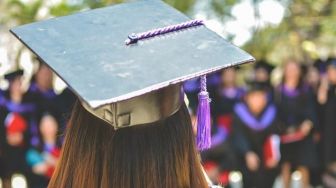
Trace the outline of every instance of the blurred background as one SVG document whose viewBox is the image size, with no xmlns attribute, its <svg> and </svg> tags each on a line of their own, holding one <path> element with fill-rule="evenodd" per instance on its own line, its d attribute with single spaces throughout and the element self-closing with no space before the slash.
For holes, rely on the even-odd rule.
<svg viewBox="0 0 336 188">
<path fill-rule="evenodd" d="M 336 92 L 335 88 L 336 82 L 336 1 L 332 0 L 170 0 L 163 0 L 190 17 L 206 20 L 206 26 L 236 45 L 250 53 L 258 60 L 255 65 L 245 65 L 238 69 L 231 69 L 208 76 L 209 85 L 208 89 L 212 98 L 212 135 L 213 147 L 202 153 L 203 165 L 208 174 L 213 181 L 226 187 L 272 187 L 274 182 L 274 187 L 336 187 L 336 157 L 333 147 L 336 142 Z M 123 0 L 0 0 L 0 167 L 1 187 L 46 187 L 57 160 L 62 143 L 62 137 L 71 108 L 76 98 L 63 82 L 44 65 L 34 55 L 9 33 L 10 28 L 20 25 L 124 2 Z M 192 119 L 197 113 L 197 94 L 199 90 L 198 80 L 192 80 L 185 83 L 186 98 Z"/>
</svg>

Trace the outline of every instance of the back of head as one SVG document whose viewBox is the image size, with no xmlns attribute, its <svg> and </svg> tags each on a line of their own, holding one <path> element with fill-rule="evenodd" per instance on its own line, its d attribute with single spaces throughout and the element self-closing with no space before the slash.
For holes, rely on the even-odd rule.
<svg viewBox="0 0 336 188">
<path fill-rule="evenodd" d="M 112 126 L 94 116 L 85 110 L 80 103 L 77 103 L 74 108 L 72 116 L 67 129 L 65 141 L 63 148 L 62 155 L 54 175 L 48 187 L 68 188 L 71 187 L 87 187 L 146 188 L 169 188 L 190 187 L 195 188 L 208 186 L 203 175 L 199 159 L 195 148 L 193 132 L 188 112 L 185 104 L 173 115 L 163 120 L 154 123 L 141 125 L 120 129 L 115 131 Z"/>
</svg>

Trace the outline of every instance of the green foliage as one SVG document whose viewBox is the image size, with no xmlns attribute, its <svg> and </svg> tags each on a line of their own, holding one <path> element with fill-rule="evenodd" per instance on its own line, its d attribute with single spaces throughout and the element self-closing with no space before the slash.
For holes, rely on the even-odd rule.
<svg viewBox="0 0 336 188">
<path fill-rule="evenodd" d="M 68 15 L 75 12 L 79 11 L 83 8 L 81 6 L 77 5 L 70 5 L 63 1 L 62 3 L 61 1 L 61 3 L 54 6 L 50 7 L 50 14 L 56 17 Z"/>
<path fill-rule="evenodd" d="M 231 17 L 231 10 L 234 5 L 240 2 L 240 0 L 211 0 L 210 3 L 211 7 L 218 17 L 222 17 L 220 18 L 227 17 Z"/>
<path fill-rule="evenodd" d="M 43 1 L 44 0 L 36 0 L 30 3 L 25 4 L 19 0 L 9 0 L 6 5 L 6 9 L 8 13 L 7 12 L 8 18 L 7 16 L 6 20 L 15 20 L 19 25 L 23 24 L 30 23 L 36 20 L 37 16 L 37 14 L 42 5 Z"/>
<path fill-rule="evenodd" d="M 189 11 L 189 10 L 195 2 L 195 0 L 163 0 L 167 3 L 179 10 L 183 12 L 185 12 Z"/>
<path fill-rule="evenodd" d="M 113 4 L 121 3 L 125 1 L 126 0 L 83 0 L 83 5 L 88 7 L 92 9 L 97 8 L 98 8 L 106 6 Z"/>
<path fill-rule="evenodd" d="M 324 58 L 325 54 L 330 55 L 335 55 L 336 40 L 334 36 L 336 35 L 336 1 L 332 0 L 297 0 L 288 2 L 287 13 L 281 24 L 275 27 L 271 26 L 256 31 L 253 38 L 243 47 L 250 52 L 258 59 L 265 58 L 274 63 L 282 63 L 285 59 L 292 58 L 302 62 L 309 63 L 318 58 Z"/>
</svg>

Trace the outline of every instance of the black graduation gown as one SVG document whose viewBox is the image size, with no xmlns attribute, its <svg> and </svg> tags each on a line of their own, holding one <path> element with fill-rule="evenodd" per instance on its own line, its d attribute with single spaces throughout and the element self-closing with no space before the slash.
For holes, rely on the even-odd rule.
<svg viewBox="0 0 336 188">
<path fill-rule="evenodd" d="M 316 119 L 314 105 L 314 100 L 313 95 L 309 87 L 303 86 L 294 91 L 290 91 L 282 85 L 276 89 L 275 98 L 278 107 L 280 123 L 282 135 L 286 135 L 290 132 L 297 131 L 303 121 L 308 120 L 312 121 L 315 125 Z M 316 150 L 315 146 L 313 142 L 312 134 L 309 134 L 304 138 L 298 141 L 287 143 L 283 143 L 281 146 L 281 158 L 282 162 L 290 162 L 294 167 L 301 166 L 312 167 L 316 166 Z"/>
<path fill-rule="evenodd" d="M 253 115 L 249 110 L 245 103 L 238 103 L 235 108 L 235 111 L 233 123 L 233 133 L 235 145 L 241 164 L 240 170 L 243 174 L 243 181 L 244 187 L 249 188 L 267 188 L 272 187 L 278 171 L 277 167 L 271 169 L 266 167 L 264 163 L 264 146 L 268 138 L 272 135 L 277 135 L 279 132 L 277 117 L 276 107 L 272 104 L 268 104 L 262 113 L 257 117 Z M 246 153 L 251 151 L 256 153 L 260 161 L 259 169 L 253 172 L 248 169 L 246 164 L 245 157 Z M 255 122 L 263 122 L 263 127 L 258 126 L 254 127 L 251 118 L 255 119 Z M 240 106 L 241 108 L 237 107 Z"/>
<path fill-rule="evenodd" d="M 327 101 L 325 105 L 324 126 L 324 132 L 323 136 L 324 144 L 324 148 L 325 162 L 327 165 L 333 162 L 336 162 L 336 151 L 335 147 L 336 143 L 336 85 L 332 85 L 334 86 L 331 86 L 328 92 L 328 97 Z"/>
<path fill-rule="evenodd" d="M 38 119 L 46 112 L 52 113 L 54 115 L 58 118 L 59 114 L 60 114 L 59 111 L 57 104 L 56 97 L 57 99 L 57 95 L 52 88 L 46 91 L 42 91 L 38 88 L 37 84 L 33 81 L 30 86 L 27 92 L 31 97 L 33 101 L 37 107 L 36 114 L 37 112 Z"/>
</svg>

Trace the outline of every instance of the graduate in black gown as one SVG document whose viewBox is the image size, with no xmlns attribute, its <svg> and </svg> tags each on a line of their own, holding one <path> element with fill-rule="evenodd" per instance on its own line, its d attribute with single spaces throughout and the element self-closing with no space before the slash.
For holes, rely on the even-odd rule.
<svg viewBox="0 0 336 188">
<path fill-rule="evenodd" d="M 4 186 L 7 187 L 10 183 L 10 179 L 14 173 L 20 173 L 27 177 L 28 169 L 25 160 L 24 156 L 26 151 L 30 144 L 31 133 L 32 129 L 33 118 L 35 114 L 35 105 L 31 101 L 31 96 L 28 94 L 23 92 L 21 85 L 22 83 L 21 78 L 23 74 L 23 70 L 19 70 L 12 72 L 5 75 L 5 79 L 7 79 L 9 83 L 9 87 L 7 91 L 4 92 L 4 99 L 1 104 L 0 109 L 0 124 L 2 132 L 2 135 L 5 135 L 3 147 L 2 152 L 2 156 L 4 163 Z"/>
<path fill-rule="evenodd" d="M 251 85 L 242 102 L 236 104 L 234 108 L 233 133 L 234 135 L 235 145 L 239 154 L 239 158 L 241 161 L 241 171 L 243 174 L 243 183 L 245 188 L 268 188 L 272 187 L 277 174 L 277 166 L 280 159 L 280 153 L 279 149 L 280 143 L 279 131 L 276 106 L 267 99 L 267 84 L 256 82 L 252 82 Z"/>
<path fill-rule="evenodd" d="M 56 93 L 53 87 L 54 75 L 52 71 L 48 66 L 44 64 L 38 59 L 38 67 L 36 72 L 33 76 L 30 82 L 30 85 L 27 92 L 31 96 L 33 101 L 36 106 L 36 119 L 40 119 L 46 111 L 52 113 L 57 119 L 61 119 L 62 115 L 62 110 L 61 108 L 64 102 Z M 35 128 L 32 133 L 32 140 L 31 142 L 34 147 L 39 145 L 37 120 L 35 120 L 34 125 Z M 63 130 L 63 125 L 62 128 Z"/>
<path fill-rule="evenodd" d="M 284 188 L 290 187 L 290 182 L 291 172 L 296 169 L 302 174 L 302 187 L 304 188 L 309 187 L 309 168 L 311 168 L 315 165 L 316 159 L 315 150 L 312 135 L 312 129 L 314 125 L 315 118 L 314 101 L 312 93 L 310 89 L 303 81 L 303 75 L 301 66 L 293 60 L 289 60 L 284 67 L 284 74 L 283 81 L 276 89 L 275 98 L 279 111 L 279 116 L 281 123 L 281 158 L 282 164 L 281 168 Z"/>
<path fill-rule="evenodd" d="M 221 72 L 221 78 L 220 85 L 213 91 L 213 95 L 211 105 L 212 117 L 213 121 L 212 130 L 212 144 L 211 148 L 203 152 L 202 153 L 202 158 L 205 164 L 205 169 L 213 181 L 217 181 L 221 184 L 225 186 L 229 183 L 228 180 L 228 176 L 229 172 L 237 168 L 237 164 L 236 157 L 234 151 L 232 147 L 232 134 L 231 136 L 232 125 L 233 109 L 235 104 L 240 101 L 245 91 L 243 88 L 238 86 L 236 82 L 237 78 L 236 73 L 236 68 L 231 68 L 225 70 Z"/>
<path fill-rule="evenodd" d="M 323 178 L 324 186 L 329 188 L 336 187 L 336 152 L 335 148 L 336 142 L 336 135 L 335 137 L 336 129 L 335 123 L 336 121 L 336 59 L 329 58 L 328 62 L 327 73 L 327 77 L 328 81 L 327 85 L 321 84 L 319 95 L 319 102 L 324 105 L 324 115 L 323 120 L 324 124 L 323 137 L 322 137 L 324 145 L 324 160 L 326 168 L 326 172 Z"/>
<path fill-rule="evenodd" d="M 57 96 L 53 88 L 53 82 L 54 76 L 52 71 L 49 67 L 42 63 L 39 63 L 39 65 L 37 71 L 32 78 L 31 81 L 28 91 L 34 98 L 36 105 L 37 103 L 39 113 L 41 114 L 45 111 L 51 111 L 55 113 L 59 112 L 58 111 L 57 105 L 55 100 Z"/>
<path fill-rule="evenodd" d="M 61 144 L 61 140 L 59 136 L 59 124 L 57 120 L 51 113 L 45 112 L 39 122 L 39 145 L 29 147 L 29 148 L 26 154 L 26 161 L 31 170 L 30 181 L 30 187 L 39 188 L 43 188 L 47 187 L 50 179 L 55 169 L 56 164 L 60 155 Z"/>
<path fill-rule="evenodd" d="M 316 156 L 316 163 L 313 168 L 310 169 L 310 182 L 312 186 L 316 187 L 322 185 L 322 181 L 321 177 L 323 173 L 324 169 L 323 139 L 322 139 L 324 127 L 324 107 L 318 101 L 318 95 L 320 86 L 323 85 L 326 80 L 326 63 L 324 60 L 318 59 L 311 65 L 307 66 L 307 71 L 305 75 L 305 80 L 311 89 L 313 97 L 313 104 L 314 104 L 316 120 L 312 130 L 314 145 Z"/>
</svg>

